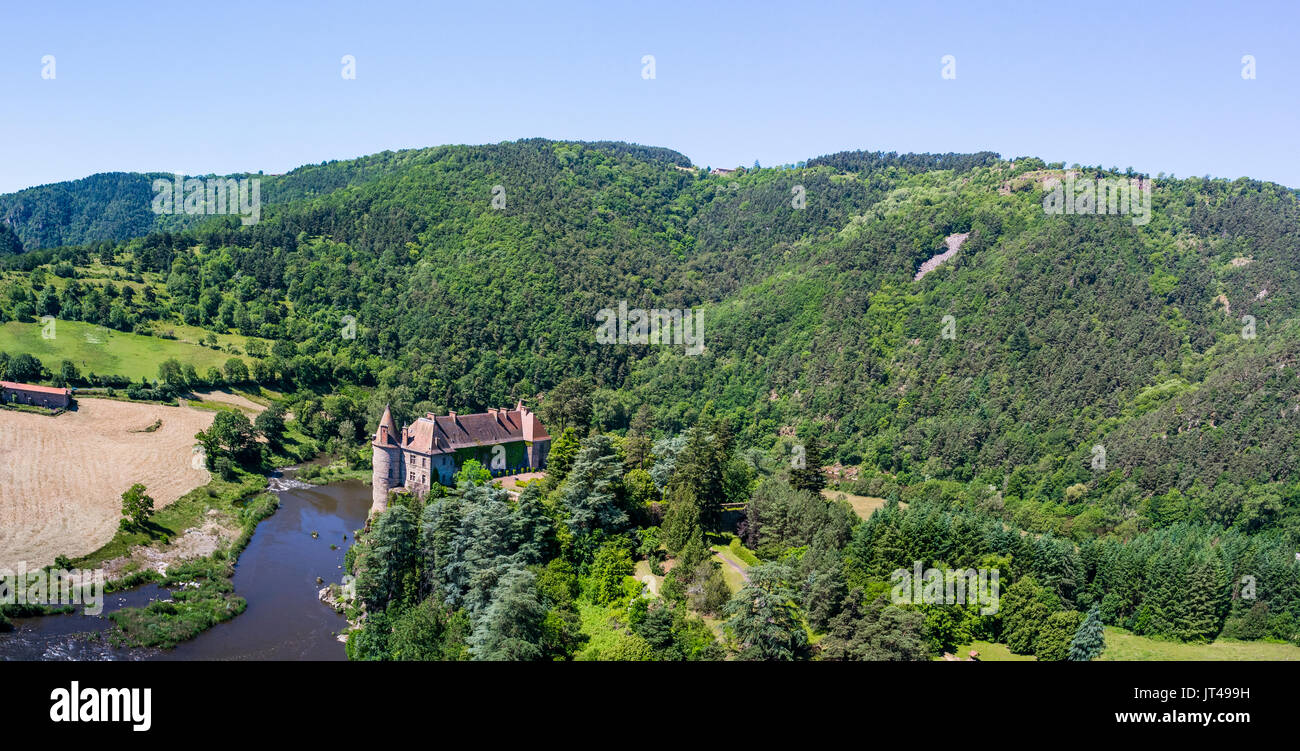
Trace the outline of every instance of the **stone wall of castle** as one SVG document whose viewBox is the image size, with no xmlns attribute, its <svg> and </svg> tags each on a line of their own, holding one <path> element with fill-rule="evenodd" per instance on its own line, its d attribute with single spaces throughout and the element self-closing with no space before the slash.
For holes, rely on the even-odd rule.
<svg viewBox="0 0 1300 751">
<path fill-rule="evenodd" d="M 397 449 L 386 449 L 374 445 L 372 460 L 373 464 L 372 477 L 372 514 L 384 512 L 387 508 L 388 495 L 390 491 L 405 486 L 405 475 L 404 468 L 400 453 Z"/>
</svg>

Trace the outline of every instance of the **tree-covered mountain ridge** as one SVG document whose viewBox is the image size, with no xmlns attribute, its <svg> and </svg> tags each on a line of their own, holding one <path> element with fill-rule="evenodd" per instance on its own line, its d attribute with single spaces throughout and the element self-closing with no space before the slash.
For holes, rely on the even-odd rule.
<svg viewBox="0 0 1300 751">
<path fill-rule="evenodd" d="M 33 251 L 5 262 L 13 270 L 104 256 L 160 286 L 157 302 L 127 307 L 132 327 L 173 320 L 277 340 L 266 366 L 280 385 L 326 391 L 354 385 L 369 389 L 368 421 L 388 402 L 405 418 L 427 410 L 470 409 L 541 397 L 569 375 L 591 380 L 596 427 L 620 432 L 645 403 L 664 432 L 680 431 L 706 410 L 729 420 L 742 444 L 778 454 L 785 434 L 818 435 L 833 461 L 857 467 L 863 491 L 900 493 L 995 509 L 1023 527 L 1087 536 L 1198 521 L 1249 531 L 1278 526 L 1294 531 L 1300 497 L 1297 468 L 1296 285 L 1300 214 L 1295 191 L 1260 181 L 1154 177 L 1150 222 L 1138 226 L 1126 215 L 1054 215 L 1043 211 L 1044 182 L 1052 178 L 1128 178 L 1125 172 L 985 154 L 909 155 L 851 152 L 813 159 L 801 166 L 710 175 L 673 151 L 628 145 L 533 140 L 397 152 L 309 167 L 265 180 L 262 222 L 246 228 L 229 216 L 104 244 Z M 596 314 L 625 300 L 630 307 L 703 309 L 705 351 L 698 356 L 670 347 L 598 344 Z M 956 234 L 969 235 L 953 257 L 918 280 L 915 272 Z M 345 315 L 358 322 L 355 340 L 338 335 Z M 112 305 L 76 312 L 94 321 Z"/>
<path fill-rule="evenodd" d="M 94 174 L 84 178 L 36 186 L 0 196 L 0 254 L 30 249 L 125 240 L 146 235 L 152 231 L 178 231 L 201 223 L 209 217 L 153 213 L 154 180 L 173 180 L 174 173 L 154 172 L 112 172 Z M 237 173 L 226 175 L 186 175 L 182 177 L 253 179 L 262 180 L 262 201 L 267 204 L 283 204 L 372 180 L 421 163 L 438 161 L 451 146 L 383 152 L 351 160 L 333 160 L 301 166 L 285 174 Z M 647 160 L 689 166 L 686 156 L 664 149 L 612 142 L 586 144 L 590 147 L 633 153 Z M 22 245 L 8 246 L 4 236 L 11 233 Z"/>
</svg>

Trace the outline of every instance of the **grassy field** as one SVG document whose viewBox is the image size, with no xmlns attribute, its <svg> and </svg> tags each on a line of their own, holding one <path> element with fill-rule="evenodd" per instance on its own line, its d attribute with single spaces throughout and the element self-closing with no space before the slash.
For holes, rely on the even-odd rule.
<svg viewBox="0 0 1300 751">
<path fill-rule="evenodd" d="M 210 334 L 216 337 L 222 355 L 228 357 L 233 348 L 243 354 L 246 350 L 248 341 L 252 338 L 237 334 L 212 332 L 207 329 L 184 324 L 155 322 L 152 326 L 154 330 L 161 333 L 167 333 L 175 337 L 177 341 L 198 345 L 204 337 Z M 265 339 L 259 339 L 267 346 L 268 350 L 273 342 Z"/>
<path fill-rule="evenodd" d="M 827 489 L 822 489 L 822 496 L 828 500 L 848 502 L 859 517 L 866 520 L 872 513 L 886 504 L 886 499 L 882 498 L 857 495 L 846 493 L 842 491 Z M 906 508 L 906 503 L 899 503 L 900 507 Z"/>
<path fill-rule="evenodd" d="M 233 355 L 186 342 L 115 331 L 91 324 L 59 320 L 55 322 L 54 339 L 41 338 L 41 323 L 7 322 L 0 326 L 0 350 L 12 354 L 28 353 L 40 359 L 47 369 L 57 371 L 64 359 L 72 361 L 84 375 L 91 372 L 102 375 L 121 375 L 136 381 L 143 377 L 156 380 L 159 362 L 174 357 L 182 363 L 192 364 L 201 375 L 211 367 L 221 367 Z M 244 357 L 245 362 L 251 365 L 252 359 Z"/>
<path fill-rule="evenodd" d="M 207 512 L 216 509 L 223 520 L 237 520 L 240 508 L 245 500 L 257 494 L 265 488 L 265 478 L 250 474 L 230 483 L 214 476 L 208 484 L 190 491 L 173 503 L 157 511 L 152 518 L 153 527 L 152 534 L 136 531 L 118 531 L 108 543 L 88 555 L 74 560 L 74 565 L 83 568 L 100 567 L 111 559 L 127 555 L 133 547 L 140 545 L 161 545 L 160 541 L 178 539 L 189 529 L 200 526 L 209 517 Z"/>
<path fill-rule="evenodd" d="M 1107 627 L 1106 632 L 1106 650 L 1100 659 L 1104 661 L 1135 661 L 1158 660 L 1181 661 L 1300 661 L 1300 647 L 1286 643 L 1246 642 L 1227 640 L 1219 640 L 1209 644 L 1187 644 L 1154 640 L 1132 634 L 1124 630 Z"/>
<path fill-rule="evenodd" d="M 1199 644 L 1159 641 L 1136 635 L 1122 629 L 1106 627 L 1106 648 L 1099 661 L 1300 661 L 1300 647 L 1288 644 L 1223 640 L 1208 644 Z M 978 641 L 958 648 L 955 654 L 962 658 L 972 649 L 979 651 L 981 661 L 1033 661 L 1033 656 L 1011 654 L 1004 644 Z"/>
</svg>

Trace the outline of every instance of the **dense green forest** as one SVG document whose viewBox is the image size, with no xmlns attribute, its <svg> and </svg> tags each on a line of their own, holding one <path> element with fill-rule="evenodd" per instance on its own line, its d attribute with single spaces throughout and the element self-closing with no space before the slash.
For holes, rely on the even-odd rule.
<svg viewBox="0 0 1300 751">
<path fill-rule="evenodd" d="M 1295 191 L 1269 183 L 1155 176 L 1151 222 L 1138 227 L 1128 216 L 1045 214 L 1042 184 L 1065 166 L 992 154 L 836 153 L 799 166 L 710 175 L 671 150 L 624 144 L 529 141 L 391 152 L 264 177 L 262 221 L 244 228 L 237 217 L 155 216 L 148 211 L 151 175 L 98 176 L 1 197 L 0 325 L 48 316 L 159 336 L 178 326 L 249 337 L 252 367 L 200 373 L 179 363 L 138 389 L 248 383 L 284 393 L 308 436 L 356 454 L 386 403 L 400 421 L 428 411 L 474 411 L 523 399 L 568 428 L 572 463 L 514 502 L 471 476 L 444 497 L 399 503 L 375 523 L 353 560 L 368 624 L 350 647 L 356 657 L 571 656 L 920 658 L 979 637 L 1038 653 L 1036 624 L 1056 618 L 1041 655 L 1056 655 L 1095 610 L 1101 621 L 1165 639 L 1296 638 L 1300 498 L 1297 286 L 1300 209 Z M 878 603 L 890 570 L 918 560 L 943 568 L 999 562 L 1006 601 L 996 619 Z M 625 301 L 631 307 L 703 310 L 705 352 L 693 356 L 674 346 L 597 344 L 596 313 Z M 787 470 L 790 454 L 815 443 L 821 463 L 850 467 L 841 489 L 892 501 L 867 521 L 811 493 L 820 482 Z M 735 530 L 758 563 L 738 593 L 724 592 L 708 549 Z M 113 374 L 81 374 L 13 352 L 0 355 L 11 376 L 110 386 Z M 670 564 L 661 605 L 623 587 L 635 561 Z M 953 258 L 918 279 L 917 271 L 955 234 L 968 235 Z M 606 643 L 578 638 L 604 616 L 626 626 Z M 745 615 L 789 626 L 770 644 Z M 1132 171 L 1074 166 L 1080 178 L 1129 177 Z M 720 509 L 724 502 L 749 504 L 741 526 Z M 1242 576 L 1255 577 L 1257 596 L 1242 600 Z M 472 550 L 491 528 L 493 550 Z"/>
</svg>

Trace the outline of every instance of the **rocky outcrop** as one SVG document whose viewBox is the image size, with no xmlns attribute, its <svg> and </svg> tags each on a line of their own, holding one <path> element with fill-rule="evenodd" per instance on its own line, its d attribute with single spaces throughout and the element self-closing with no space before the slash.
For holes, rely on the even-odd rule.
<svg viewBox="0 0 1300 751">
<path fill-rule="evenodd" d="M 920 268 L 914 276 L 914 281 L 918 281 L 956 254 L 965 240 L 969 237 L 969 233 L 961 233 L 948 236 L 945 240 L 947 250 L 923 262 Z"/>
</svg>

